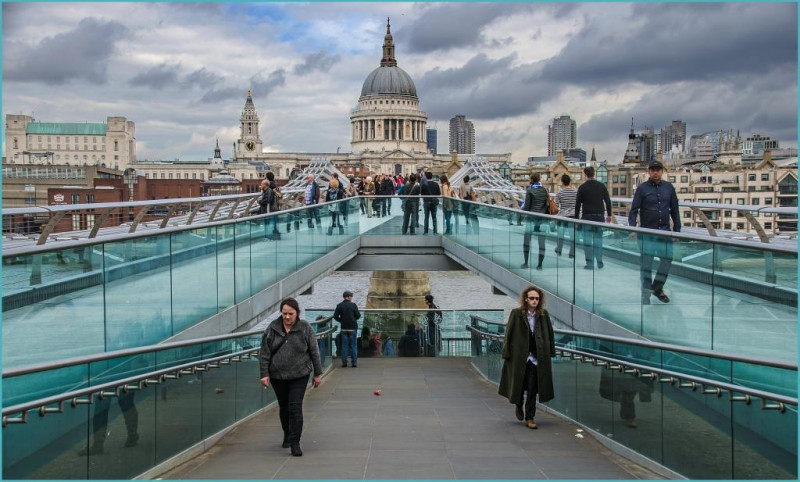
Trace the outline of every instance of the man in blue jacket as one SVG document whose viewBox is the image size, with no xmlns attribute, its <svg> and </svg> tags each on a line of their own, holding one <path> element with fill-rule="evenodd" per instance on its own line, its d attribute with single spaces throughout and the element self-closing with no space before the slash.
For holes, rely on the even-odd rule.
<svg viewBox="0 0 800 482">
<path fill-rule="evenodd" d="M 649 179 L 638 186 L 635 192 L 628 219 L 629 226 L 637 226 L 637 216 L 641 221 L 638 225 L 642 227 L 655 230 L 680 232 L 681 226 L 677 195 L 672 183 L 662 180 L 663 166 L 660 161 L 652 161 L 649 166 Z M 663 290 L 672 262 L 673 253 L 672 238 L 666 236 L 646 235 L 642 234 L 639 238 L 642 252 L 640 269 L 642 286 L 642 304 L 650 304 L 650 293 L 664 303 L 671 301 Z M 660 259 L 655 279 L 652 278 L 652 264 L 654 256 Z M 672 227 L 669 226 L 672 219 Z"/>
</svg>

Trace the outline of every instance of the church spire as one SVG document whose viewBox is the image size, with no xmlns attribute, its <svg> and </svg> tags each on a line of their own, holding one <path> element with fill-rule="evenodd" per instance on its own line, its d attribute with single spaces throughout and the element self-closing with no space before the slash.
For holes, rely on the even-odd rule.
<svg viewBox="0 0 800 482">
<path fill-rule="evenodd" d="M 386 35 L 385 35 L 383 47 L 383 57 L 380 64 L 381 67 L 387 66 L 389 67 L 393 67 L 397 66 L 397 62 L 394 56 L 394 50 L 393 39 L 391 34 L 390 25 L 390 19 L 387 17 Z"/>
<path fill-rule="evenodd" d="M 590 162 L 591 165 L 595 165 L 597 162 L 595 151 L 595 147 L 593 145 L 592 150 Z"/>
<path fill-rule="evenodd" d="M 216 146 L 214 152 L 214 158 L 216 159 L 220 159 L 222 158 L 221 154 L 221 150 L 219 145 L 219 141 L 217 137 L 216 144 Z"/>
</svg>

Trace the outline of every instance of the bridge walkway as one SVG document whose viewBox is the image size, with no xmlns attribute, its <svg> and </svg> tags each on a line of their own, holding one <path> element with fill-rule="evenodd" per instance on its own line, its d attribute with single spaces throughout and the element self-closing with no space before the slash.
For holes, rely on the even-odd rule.
<svg viewBox="0 0 800 482">
<path fill-rule="evenodd" d="M 662 477 L 613 453 L 571 424 L 550 413 L 537 412 L 538 430 L 530 430 L 514 417 L 513 406 L 496 393 L 496 386 L 483 379 L 472 367 L 468 358 L 370 358 L 359 360 L 359 368 L 336 368 L 325 378 L 320 388 L 307 390 L 304 407 L 305 423 L 302 441 L 304 457 L 292 457 L 287 449 L 281 448 L 282 433 L 276 407 L 236 428 L 205 453 L 161 475 L 165 479 L 498 479 L 658 479 Z M 374 394 L 376 389 L 382 390 L 381 397 Z"/>
</svg>

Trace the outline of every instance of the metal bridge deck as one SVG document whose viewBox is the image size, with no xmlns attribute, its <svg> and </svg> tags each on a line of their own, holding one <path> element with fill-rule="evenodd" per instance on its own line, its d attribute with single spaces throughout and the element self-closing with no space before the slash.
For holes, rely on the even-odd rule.
<svg viewBox="0 0 800 482">
<path fill-rule="evenodd" d="M 358 368 L 335 368 L 317 389 L 308 389 L 304 405 L 305 425 L 301 443 L 304 457 L 292 457 L 287 449 L 281 448 L 282 433 L 276 407 L 236 428 L 208 451 L 161 476 L 170 479 L 559 479 L 652 479 L 661 477 L 611 452 L 589 436 L 577 437 L 578 427 L 547 413 L 537 412 L 538 430 L 531 430 L 515 419 L 513 406 L 496 393 L 496 387 L 482 379 L 472 368 L 467 358 L 361 358 Z M 382 389 L 382 396 L 374 396 L 375 389 Z"/>
</svg>

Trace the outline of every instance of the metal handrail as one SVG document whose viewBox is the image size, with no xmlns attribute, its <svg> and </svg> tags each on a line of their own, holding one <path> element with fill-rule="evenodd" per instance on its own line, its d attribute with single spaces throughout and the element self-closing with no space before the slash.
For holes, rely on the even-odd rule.
<svg viewBox="0 0 800 482">
<path fill-rule="evenodd" d="M 728 361 L 741 362 L 762 366 L 792 370 L 797 370 L 799 365 L 776 360 L 759 358 L 747 357 L 739 355 L 678 345 L 674 345 L 646 340 L 613 336 L 611 335 L 598 334 L 554 328 L 554 333 L 559 334 L 586 337 L 590 338 L 623 343 L 638 346 L 707 357 Z M 500 326 L 506 326 L 505 324 L 487 320 L 477 315 L 471 315 L 470 318 L 489 324 Z"/>
<path fill-rule="evenodd" d="M 666 231 L 656 231 L 645 228 L 614 224 L 613 229 L 651 235 L 656 234 L 661 237 L 693 241 L 699 240 L 711 243 L 738 247 L 753 248 L 773 252 L 797 254 L 797 246 L 793 244 L 778 246 L 768 243 L 756 243 L 744 240 L 706 236 L 700 237 L 696 235 Z M 43 244 L 36 246 L 28 246 L 3 250 L 3 256 L 18 256 L 24 254 L 40 253 L 103 243 L 107 241 L 153 236 L 153 231 L 146 231 L 105 236 L 88 239 L 61 241 L 54 245 Z M 74 210 L 97 209 L 104 205 L 115 205 L 120 208 L 134 207 L 134 203 L 164 206 L 169 204 L 162 201 L 139 201 L 131 203 L 105 203 L 45 207 L 15 208 L 4 210 L 3 215 L 10 214 L 64 212 Z M 610 227 L 607 223 L 568 218 L 562 216 L 531 212 L 499 205 L 493 205 L 461 199 L 453 199 L 457 201 L 504 210 L 511 214 L 523 215 L 570 222 L 579 225 Z M 160 233 L 177 232 L 240 222 L 242 218 L 217 221 L 207 221 L 192 225 L 166 226 L 156 231 Z M 247 216 L 248 221 L 299 211 L 307 208 L 306 205 L 266 214 Z M 351 199 L 362 198 L 406 198 L 411 196 L 373 195 L 369 196 L 363 195 L 336 201 L 325 202 L 315 205 L 316 207 L 337 202 L 346 202 Z M 212 198 L 183 198 L 181 202 L 207 202 Z M 234 195 L 232 200 L 252 197 L 258 194 L 244 195 Z M 739 205 L 729 205 L 730 210 L 739 210 Z M 226 197 L 214 197 L 217 199 Z"/>
<path fill-rule="evenodd" d="M 251 358 L 261 351 L 259 347 L 187 363 L 125 378 L 31 401 L 3 408 L 2 413 L 2 428 L 13 423 L 27 423 L 29 411 L 36 409 L 42 417 L 49 413 L 59 413 L 63 412 L 65 402 L 69 400 L 72 407 L 82 404 L 92 404 L 95 393 L 101 398 L 109 396 L 119 396 L 121 392 L 144 389 L 151 384 L 161 384 L 170 379 L 176 379 L 184 375 L 194 374 L 198 371 L 205 371 L 245 359 Z M 314 334 L 316 339 L 320 339 L 334 332 L 332 328 Z M 48 408 L 48 405 L 59 404 L 57 409 Z M 9 418 L 18 413 L 23 413 L 20 418 Z M 80 398 L 88 395 L 87 399 Z M 197 368 L 203 366 L 202 370 Z"/>
<path fill-rule="evenodd" d="M 750 397 L 762 399 L 761 409 L 776 409 L 781 413 L 785 412 L 785 405 L 797 406 L 799 400 L 795 398 L 724 382 L 630 362 L 623 359 L 608 357 L 565 347 L 556 347 L 556 355 L 562 356 L 579 361 L 583 363 L 588 363 L 608 369 L 614 369 L 642 378 L 656 379 L 661 383 L 678 384 L 678 388 L 690 388 L 695 391 L 700 385 L 703 394 L 714 394 L 721 397 L 723 391 L 729 392 L 729 400 L 750 403 Z M 483 338 L 494 340 L 502 340 L 503 338 L 495 334 L 482 331 L 470 326 L 466 326 L 469 331 Z M 717 390 L 707 390 L 707 387 L 712 387 Z M 735 395 L 743 393 L 744 397 Z M 768 404 L 775 401 L 774 405 Z"/>
<path fill-rule="evenodd" d="M 65 359 L 39 364 L 23 366 L 2 372 L 2 379 L 38 372 L 79 365 L 116 358 L 143 354 L 194 345 L 263 334 L 265 329 L 255 329 L 238 333 L 233 333 L 173 342 L 167 342 L 154 345 L 148 345 L 137 347 Z M 323 324 L 332 320 L 332 315 L 320 320 L 306 321 L 312 325 Z"/>
</svg>

